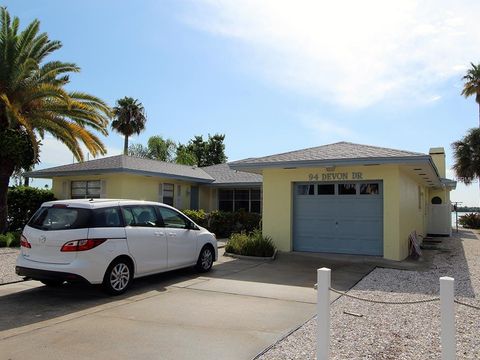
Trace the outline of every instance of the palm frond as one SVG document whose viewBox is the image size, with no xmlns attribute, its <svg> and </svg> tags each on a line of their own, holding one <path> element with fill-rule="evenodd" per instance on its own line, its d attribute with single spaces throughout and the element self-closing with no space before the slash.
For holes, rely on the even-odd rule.
<svg viewBox="0 0 480 360">
<path fill-rule="evenodd" d="M 40 33 L 40 22 L 36 19 L 20 31 L 20 23 L 18 18 L 11 18 L 5 7 L 0 7 L 0 127 L 19 130 L 27 133 L 33 146 L 38 154 L 39 142 L 37 138 L 49 133 L 65 144 L 79 161 L 83 161 L 82 142 L 93 155 L 106 153 L 105 147 L 94 131 L 106 135 L 112 112 L 108 105 L 98 97 L 78 91 L 66 91 L 64 87 L 69 82 L 69 74 L 79 72 L 80 68 L 75 63 L 56 61 L 45 61 L 46 57 L 62 47 L 61 41 L 50 40 L 46 33 Z M 9 155 L 0 153 L 1 158 Z"/>
</svg>

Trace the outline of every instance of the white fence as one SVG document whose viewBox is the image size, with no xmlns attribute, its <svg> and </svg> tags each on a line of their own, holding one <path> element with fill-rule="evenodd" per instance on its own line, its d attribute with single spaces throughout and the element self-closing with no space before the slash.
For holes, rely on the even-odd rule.
<svg viewBox="0 0 480 360">
<path fill-rule="evenodd" d="M 441 342 L 442 360 L 452 360 L 456 358 L 455 323 L 455 303 L 479 310 L 479 307 L 459 301 L 454 299 L 454 279 L 450 277 L 440 277 L 440 297 L 413 301 L 386 301 L 367 299 L 345 293 L 331 288 L 331 270 L 327 268 L 322 268 L 317 270 L 317 360 L 328 360 L 330 356 L 330 291 L 358 300 L 376 303 L 395 305 L 407 305 L 430 302 L 440 301 L 441 321 Z"/>
</svg>

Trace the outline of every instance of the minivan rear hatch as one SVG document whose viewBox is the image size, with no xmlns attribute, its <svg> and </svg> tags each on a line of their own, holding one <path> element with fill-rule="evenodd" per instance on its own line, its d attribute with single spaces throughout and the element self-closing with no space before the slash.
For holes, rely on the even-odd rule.
<svg viewBox="0 0 480 360">
<path fill-rule="evenodd" d="M 72 208 L 65 205 L 56 204 L 49 207 L 41 207 L 35 214 L 24 229 L 23 234 L 24 238 L 30 244 L 30 248 L 22 246 L 21 250 L 23 257 L 29 260 L 43 263 L 56 264 L 69 264 L 76 258 L 77 252 L 62 252 L 61 249 L 64 244 L 70 241 L 75 240 L 87 239 L 88 235 L 88 227 L 91 209 L 82 208 Z"/>
</svg>

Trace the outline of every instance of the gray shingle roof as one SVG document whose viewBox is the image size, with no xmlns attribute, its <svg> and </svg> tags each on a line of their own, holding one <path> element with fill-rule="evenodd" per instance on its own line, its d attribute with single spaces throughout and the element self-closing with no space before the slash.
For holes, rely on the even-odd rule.
<svg viewBox="0 0 480 360">
<path fill-rule="evenodd" d="M 268 156 L 241 160 L 230 163 L 233 167 L 245 165 L 260 165 L 289 163 L 300 162 L 309 162 L 335 160 L 341 160 L 380 159 L 396 158 L 415 157 L 424 157 L 429 155 L 420 153 L 366 145 L 355 144 L 348 142 L 340 142 L 331 144 L 283 153 Z"/>
<path fill-rule="evenodd" d="M 231 169 L 228 164 L 219 164 L 201 168 L 216 180 L 211 184 L 216 185 L 254 185 L 256 184 L 261 185 L 263 177 L 261 175 L 239 171 Z"/>
<path fill-rule="evenodd" d="M 62 176 L 101 173 L 124 172 L 156 176 L 161 176 L 210 183 L 214 181 L 212 177 L 202 169 L 197 167 L 165 162 L 123 155 L 119 155 L 72 164 L 33 171 L 25 174 L 30 177 L 43 178 L 49 178 L 55 176 Z"/>
</svg>

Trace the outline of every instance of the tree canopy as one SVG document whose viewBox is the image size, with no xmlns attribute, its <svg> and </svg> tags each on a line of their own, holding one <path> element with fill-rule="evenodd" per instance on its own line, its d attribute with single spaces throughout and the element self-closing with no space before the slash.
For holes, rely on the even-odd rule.
<svg viewBox="0 0 480 360">
<path fill-rule="evenodd" d="M 467 72 L 463 78 L 464 82 L 464 86 L 462 90 L 461 94 L 467 98 L 475 95 L 475 100 L 479 107 L 479 127 L 480 125 L 480 64 L 475 65 L 474 63 L 471 63 L 471 67 L 467 71 Z"/>
<path fill-rule="evenodd" d="M 128 152 L 129 155 L 134 156 L 152 159 L 169 162 L 173 162 L 175 159 L 175 154 L 177 146 L 173 140 L 169 139 L 165 139 L 159 135 L 150 137 L 147 143 L 147 146 L 143 146 L 142 144 L 134 144 L 130 145 Z"/>
<path fill-rule="evenodd" d="M 201 167 L 224 163 L 227 161 L 227 157 L 225 154 L 225 147 L 224 143 L 225 135 L 216 134 L 212 136 L 208 135 L 208 140 L 204 140 L 202 135 L 196 136 L 188 142 L 188 143 L 185 147 L 187 152 L 190 152 L 195 158 L 197 166 Z"/>
<path fill-rule="evenodd" d="M 139 144 L 132 144 L 129 148 L 129 155 L 135 156 L 188 165 L 196 165 L 200 167 L 224 163 L 228 160 L 225 154 L 225 147 L 224 143 L 225 135 L 216 134 L 212 136 L 210 134 L 207 140 L 204 140 L 203 136 L 195 136 L 186 144 L 181 144 L 169 139 L 165 139 L 160 136 L 154 136 L 150 137 L 146 146 Z"/>
<path fill-rule="evenodd" d="M 79 67 L 73 63 L 55 60 L 47 62 L 47 58 L 62 47 L 61 41 L 50 40 L 46 33 L 40 33 L 40 21 L 34 20 L 20 32 L 20 21 L 18 17 L 11 18 L 6 8 L 0 6 L 0 161 L 0 233 L 6 231 L 7 205 L 7 189 L 11 175 L 16 171 L 29 168 L 38 162 L 42 139 L 47 132 L 67 146 L 77 160 L 82 161 L 84 156 L 81 144 L 94 156 L 106 154 L 105 146 L 94 131 L 106 135 L 111 111 L 107 104 L 97 97 L 84 92 L 67 90 L 66 86 L 70 81 L 69 75 L 80 71 Z"/>
<path fill-rule="evenodd" d="M 131 97 L 125 97 L 116 101 L 116 105 L 113 109 L 114 119 L 111 125 L 112 129 L 123 135 L 124 135 L 124 154 L 128 154 L 129 142 L 129 137 L 135 134 L 140 134 L 145 129 L 146 119 L 145 111 L 143 105 L 138 100 Z"/>
<path fill-rule="evenodd" d="M 453 168 L 458 179 L 465 184 L 469 184 L 474 180 L 480 178 L 480 128 L 474 128 L 469 130 L 465 136 L 460 140 L 453 143 L 452 146 L 454 153 L 454 163 Z"/>
</svg>

